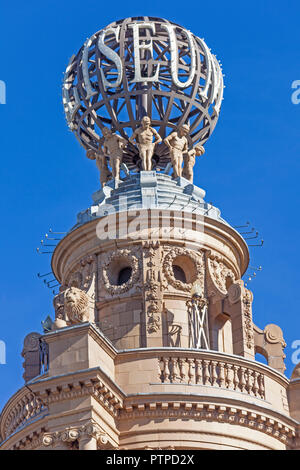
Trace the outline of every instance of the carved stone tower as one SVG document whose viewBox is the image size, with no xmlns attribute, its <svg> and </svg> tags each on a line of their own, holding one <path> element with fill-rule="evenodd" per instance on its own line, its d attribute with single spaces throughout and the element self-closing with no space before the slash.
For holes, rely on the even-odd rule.
<svg viewBox="0 0 300 470">
<path fill-rule="evenodd" d="M 23 352 L 25 385 L 6 404 L 0 417 L 1 449 L 237 449 L 298 449 L 300 373 L 297 367 L 290 381 L 284 375 L 284 341 L 281 328 L 268 324 L 262 332 L 254 323 L 252 317 L 252 295 L 241 279 L 249 264 L 249 253 L 245 239 L 221 217 L 219 209 L 205 202 L 205 191 L 193 184 L 193 168 L 196 156 L 203 154 L 203 145 L 210 135 L 218 119 L 222 97 L 223 81 L 219 64 L 204 42 L 185 29 L 161 19 L 140 17 L 121 20 L 94 34 L 70 61 L 66 73 L 63 91 L 65 108 L 69 126 L 100 169 L 102 188 L 93 194 L 93 205 L 78 214 L 77 223 L 57 244 L 51 262 L 53 274 L 60 284 L 59 294 L 54 297 L 55 320 L 44 322 L 44 333 L 31 333 L 25 337 Z M 268 365 L 255 361 L 255 352 L 265 355 Z"/>
</svg>

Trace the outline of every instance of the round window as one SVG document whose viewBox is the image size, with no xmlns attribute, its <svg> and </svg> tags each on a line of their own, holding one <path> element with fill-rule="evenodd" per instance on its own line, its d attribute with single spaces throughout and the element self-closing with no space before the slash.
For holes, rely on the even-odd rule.
<svg viewBox="0 0 300 470">
<path fill-rule="evenodd" d="M 180 281 L 187 284 L 186 277 L 184 270 L 179 266 L 174 264 L 173 267 L 173 271 L 175 279 Z"/>
<path fill-rule="evenodd" d="M 117 285 L 119 286 L 125 284 L 130 278 L 132 274 L 132 268 L 130 267 L 123 267 L 119 272 L 117 281 Z"/>
</svg>

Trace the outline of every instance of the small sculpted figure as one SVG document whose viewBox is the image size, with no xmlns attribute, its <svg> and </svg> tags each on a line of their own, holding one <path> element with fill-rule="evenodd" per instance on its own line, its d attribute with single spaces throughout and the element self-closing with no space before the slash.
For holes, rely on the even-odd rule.
<svg viewBox="0 0 300 470">
<path fill-rule="evenodd" d="M 129 140 L 133 145 L 135 140 L 139 150 L 140 157 L 142 161 L 142 167 L 144 171 L 152 171 L 152 158 L 156 144 L 160 143 L 162 140 L 160 136 L 156 130 L 150 126 L 151 122 L 150 118 L 148 116 L 144 116 L 141 121 L 141 127 L 137 128 L 129 139 Z M 154 141 L 152 140 L 154 136 Z"/>
<path fill-rule="evenodd" d="M 104 155 L 109 156 L 109 161 L 112 171 L 113 178 L 115 178 L 118 182 L 120 175 L 120 167 L 122 163 L 123 155 L 123 149 L 127 144 L 127 140 L 113 132 L 108 128 L 104 127 L 102 131 L 104 137 L 104 141 L 103 145 Z"/>
<path fill-rule="evenodd" d="M 111 177 L 112 175 L 107 165 L 106 157 L 100 147 L 96 151 L 91 149 L 87 150 L 86 154 L 88 158 L 92 160 L 96 160 L 96 165 L 100 172 L 100 183 L 102 188 L 108 181 Z"/>
<path fill-rule="evenodd" d="M 205 152 L 205 151 L 204 147 L 198 144 L 195 147 L 186 153 L 185 153 L 183 158 L 184 160 L 184 165 L 182 173 L 182 176 L 192 183 L 193 181 L 193 168 L 195 164 L 195 157 L 198 156 L 202 156 Z"/>
<path fill-rule="evenodd" d="M 172 133 L 164 139 L 164 143 L 169 147 L 170 153 L 171 162 L 173 167 L 173 178 L 182 177 L 182 170 L 183 154 L 188 152 L 188 142 L 186 136 L 189 132 L 189 126 L 186 124 L 184 124 L 176 131 Z"/>
</svg>

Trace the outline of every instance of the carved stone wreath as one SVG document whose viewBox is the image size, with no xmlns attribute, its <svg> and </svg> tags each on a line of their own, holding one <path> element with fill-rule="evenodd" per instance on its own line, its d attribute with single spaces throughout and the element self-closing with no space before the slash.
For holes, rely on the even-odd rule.
<svg viewBox="0 0 300 470">
<path fill-rule="evenodd" d="M 208 269 L 213 282 L 219 291 L 225 296 L 227 292 L 227 288 L 226 283 L 227 278 L 231 278 L 232 282 L 236 280 L 233 271 L 227 267 L 223 261 L 223 259 L 217 256 L 210 256 L 208 259 Z"/>
<path fill-rule="evenodd" d="M 140 277 L 140 262 L 138 258 L 134 255 L 127 249 L 113 251 L 113 252 L 108 255 L 103 264 L 102 272 L 103 278 L 103 283 L 106 290 L 112 295 L 119 295 L 124 293 L 128 291 L 135 286 L 138 281 Z M 121 285 L 116 285 L 111 282 L 112 274 L 112 270 L 118 260 L 126 260 L 126 262 L 131 269 L 131 275 L 127 282 Z"/>
<path fill-rule="evenodd" d="M 165 257 L 162 265 L 165 276 L 168 282 L 175 288 L 182 291 L 190 292 L 194 283 L 185 283 L 179 280 L 175 279 L 173 268 L 173 263 L 178 256 L 183 256 L 189 258 L 193 262 L 195 266 L 195 270 L 197 274 L 197 279 L 200 283 L 203 290 L 204 286 L 204 268 L 203 255 L 196 254 L 192 251 L 182 248 L 173 248 Z"/>
</svg>

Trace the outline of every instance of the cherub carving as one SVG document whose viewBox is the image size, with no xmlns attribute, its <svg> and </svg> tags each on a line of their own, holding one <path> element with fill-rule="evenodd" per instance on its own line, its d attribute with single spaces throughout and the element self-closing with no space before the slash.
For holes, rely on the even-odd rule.
<svg viewBox="0 0 300 470">
<path fill-rule="evenodd" d="M 134 141 L 136 141 L 139 151 L 140 157 L 142 161 L 142 169 L 145 171 L 152 171 L 152 158 L 156 144 L 160 143 L 162 140 L 160 136 L 156 130 L 150 126 L 152 122 L 148 116 L 144 116 L 141 121 L 141 127 L 137 128 L 129 139 L 130 143 L 134 144 Z M 152 140 L 154 136 L 154 141 Z"/>
</svg>

